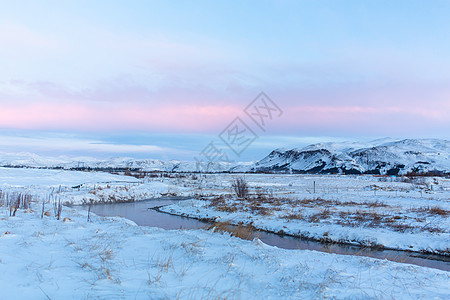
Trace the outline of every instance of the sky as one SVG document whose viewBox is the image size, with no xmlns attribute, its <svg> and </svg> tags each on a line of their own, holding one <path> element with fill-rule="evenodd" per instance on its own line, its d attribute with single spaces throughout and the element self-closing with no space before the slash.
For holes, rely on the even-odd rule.
<svg viewBox="0 0 450 300">
<path fill-rule="evenodd" d="M 345 140 L 368 140 L 382 137 L 405 138 L 450 138 L 450 1 L 309 1 L 269 0 L 253 1 L 0 1 L 0 151 L 99 156 L 124 156 L 191 160 L 212 142 L 231 155 L 233 160 L 253 160 L 261 158 L 274 148 L 303 146 L 310 143 Z M 238 154 L 229 149 L 220 137 L 239 118 L 257 138 Z M 262 91 L 279 109 L 262 128 L 245 112 Z"/>
</svg>

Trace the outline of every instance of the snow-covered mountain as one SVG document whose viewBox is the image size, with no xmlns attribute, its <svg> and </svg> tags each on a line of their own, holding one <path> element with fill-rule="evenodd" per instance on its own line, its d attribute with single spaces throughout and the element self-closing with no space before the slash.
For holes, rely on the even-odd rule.
<svg viewBox="0 0 450 300">
<path fill-rule="evenodd" d="M 310 145 L 303 148 L 287 150 L 274 150 L 267 156 L 253 165 L 248 171 L 255 172 L 284 172 L 328 174 L 332 173 L 355 174 L 385 174 L 392 175 L 410 172 L 417 172 L 438 171 L 446 173 L 450 173 L 450 141 L 434 139 L 411 139 L 399 140 L 381 139 L 366 143 L 347 142 L 337 143 L 323 143 Z M 233 170 L 237 171 L 239 167 Z"/>
<path fill-rule="evenodd" d="M 379 139 L 367 143 L 355 142 L 327 143 L 313 144 L 303 148 L 285 149 L 277 149 L 258 162 L 242 162 L 236 163 L 216 162 L 203 167 L 201 171 L 216 172 L 262 172 L 336 174 L 404 174 L 408 172 L 417 172 L 438 171 L 450 174 L 450 141 L 434 139 L 407 139 L 403 140 Z M 145 171 L 182 172 L 192 172 L 199 171 L 199 165 L 194 161 L 185 161 L 129 158 L 123 157 L 118 158 L 100 159 L 88 157 L 78 157 L 74 158 L 64 156 L 49 158 L 30 153 L 0 153 L 0 166 L 60 168 L 68 169 L 72 168 L 111 169 L 137 169 Z"/>
<path fill-rule="evenodd" d="M 104 159 L 98 159 L 90 157 L 69 157 L 65 156 L 51 157 L 47 157 L 25 152 L 21 153 L 4 153 L 0 152 L 0 166 L 15 167 L 50 168 L 77 169 L 94 169 L 98 170 L 107 169 L 136 169 L 144 171 L 182 172 L 195 172 L 200 170 L 210 172 L 226 172 L 233 168 L 238 168 L 238 166 L 248 169 L 250 163 L 239 163 L 215 162 L 207 164 L 199 164 L 195 161 L 160 160 L 156 159 L 140 159 L 125 157 L 119 157 Z"/>
</svg>

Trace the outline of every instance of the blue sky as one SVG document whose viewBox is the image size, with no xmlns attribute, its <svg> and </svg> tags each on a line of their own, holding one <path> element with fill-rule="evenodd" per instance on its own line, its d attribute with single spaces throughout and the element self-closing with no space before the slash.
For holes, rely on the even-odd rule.
<svg viewBox="0 0 450 300">
<path fill-rule="evenodd" d="M 189 159 L 213 139 L 237 116 L 245 118 L 244 109 L 261 91 L 266 92 L 283 110 L 283 116 L 272 121 L 265 132 L 257 131 L 259 138 L 237 160 L 258 159 L 273 148 L 302 146 L 310 142 L 351 139 L 369 139 L 388 136 L 401 138 L 414 137 L 449 138 L 450 118 L 450 38 L 450 1 L 109 1 L 0 1 L 0 132 L 3 141 L 0 145 L 0 151 L 27 151 L 43 153 L 106 156 L 124 156 Z M 70 150 L 58 144 L 74 146 Z"/>
</svg>

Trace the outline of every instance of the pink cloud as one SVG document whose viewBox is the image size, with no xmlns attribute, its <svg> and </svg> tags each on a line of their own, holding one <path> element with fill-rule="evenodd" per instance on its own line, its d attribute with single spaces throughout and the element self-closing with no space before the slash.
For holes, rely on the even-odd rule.
<svg viewBox="0 0 450 300">
<path fill-rule="evenodd" d="M 94 103 L 90 102 L 70 103 L 61 103 L 47 102 L 16 105 L 0 105 L 0 127 L 25 129 L 105 131 L 126 130 L 144 130 L 156 132 L 188 132 L 211 133 L 219 132 L 232 120 L 237 116 L 245 117 L 240 106 L 210 105 L 182 105 L 162 104 L 157 106 L 116 103 Z M 273 129 L 283 132 L 306 132 L 376 134 L 394 134 L 407 128 L 420 131 L 434 127 L 448 125 L 450 117 L 448 110 L 424 110 L 420 108 L 391 107 L 351 106 L 296 106 L 284 108 L 285 114 L 278 120 L 273 120 Z"/>
<path fill-rule="evenodd" d="M 0 127 L 11 128 L 56 130 L 113 131 L 140 130 L 155 132 L 177 132 L 218 133 L 237 116 L 245 117 L 243 110 L 256 94 L 251 94 L 248 89 L 237 93 L 221 91 L 199 87 L 188 88 L 168 87 L 153 91 L 138 85 L 105 84 L 96 89 L 72 90 L 50 83 L 35 83 L 17 82 L 9 84 L 10 89 L 0 89 Z M 345 91 L 312 89 L 308 91 L 292 89 L 269 93 L 272 98 L 285 112 L 283 116 L 271 123 L 270 131 L 284 134 L 395 135 L 425 133 L 431 136 L 437 132 L 443 133 L 450 125 L 450 102 L 446 100 L 450 94 L 445 88 L 435 89 L 427 94 L 425 90 L 415 89 L 399 91 L 391 88 L 375 90 L 361 88 Z"/>
<path fill-rule="evenodd" d="M 185 131 L 208 132 L 220 130 L 240 112 L 240 108 L 231 106 L 186 106 L 168 105 L 156 107 L 151 106 L 115 105 L 107 105 L 103 103 L 59 103 L 40 103 L 14 106 L 10 105 L 0 105 L 0 127 L 27 129 L 63 129 L 96 131 L 127 130 L 172 131 Z"/>
</svg>

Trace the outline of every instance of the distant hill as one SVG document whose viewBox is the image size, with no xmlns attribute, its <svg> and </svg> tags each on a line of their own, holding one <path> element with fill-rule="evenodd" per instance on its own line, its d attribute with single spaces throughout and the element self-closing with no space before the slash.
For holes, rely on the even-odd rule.
<svg viewBox="0 0 450 300">
<path fill-rule="evenodd" d="M 0 153 L 0 166 L 5 167 L 18 167 L 49 168 L 73 169 L 84 170 L 88 169 L 99 170 L 112 170 L 117 169 L 122 170 L 126 169 L 148 171 L 177 172 L 194 172 L 199 170 L 198 162 L 194 161 L 161 160 L 155 159 L 138 159 L 126 157 L 119 157 L 103 159 L 98 159 L 90 157 L 69 157 L 65 156 L 51 157 L 47 157 L 25 152 L 21 153 Z M 239 166 L 248 166 L 252 163 L 237 163 L 215 162 L 202 165 L 200 170 L 210 172 L 227 172 L 232 168 Z"/>
<path fill-rule="evenodd" d="M 422 173 L 431 171 L 435 172 L 450 173 L 450 141 L 435 139 L 408 139 L 402 140 L 381 139 L 365 143 L 353 142 L 325 143 L 313 144 L 303 148 L 285 149 L 277 149 L 258 162 L 244 162 L 234 163 L 216 162 L 207 166 L 207 172 L 266 172 L 289 173 L 326 174 L 377 174 L 394 175 L 412 172 Z M 63 156 L 51 158 L 29 153 L 0 153 L 0 166 L 21 167 L 29 167 L 91 169 L 101 170 L 116 169 L 136 169 L 146 171 L 185 172 L 194 172 L 198 170 L 196 161 L 185 161 L 129 158 L 124 157 L 104 159 L 98 159 L 87 157 L 72 158 Z"/>
<path fill-rule="evenodd" d="M 280 149 L 274 150 L 270 154 L 247 169 L 241 168 L 241 171 L 262 172 L 329 174 L 337 173 L 342 174 L 382 174 L 391 175 L 404 174 L 408 172 L 424 172 L 433 171 L 450 173 L 450 141 L 435 139 L 414 139 L 396 140 L 382 139 L 366 143 L 349 142 L 313 144 L 303 148 L 286 150 Z M 238 171 L 239 166 L 233 170 Z"/>
</svg>

